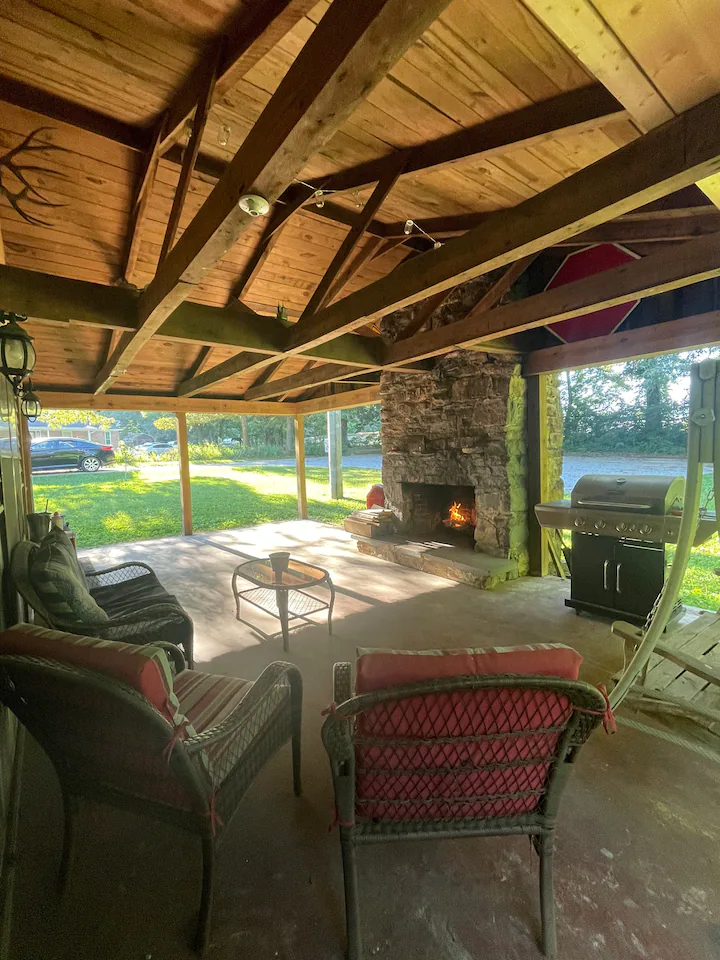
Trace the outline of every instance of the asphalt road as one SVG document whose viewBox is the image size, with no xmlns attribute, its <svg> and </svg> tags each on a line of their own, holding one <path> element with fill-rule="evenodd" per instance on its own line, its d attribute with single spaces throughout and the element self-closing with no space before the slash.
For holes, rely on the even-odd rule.
<svg viewBox="0 0 720 960">
<path fill-rule="evenodd" d="M 563 477 L 566 495 L 570 492 L 579 478 L 588 473 L 605 473 L 621 475 L 684 475 L 686 464 L 683 458 L 623 456 L 589 456 L 567 455 L 563 462 Z M 382 458 L 380 454 L 368 454 L 343 457 L 343 467 L 354 468 L 382 471 Z M 294 466 L 295 460 L 290 458 L 281 460 L 270 460 L 238 461 L 232 464 L 196 464 L 197 467 L 226 468 L 234 466 Z M 326 457 L 307 457 L 306 466 L 327 467 L 328 462 Z M 176 462 L 156 465 L 166 469 L 168 473 L 175 473 L 177 469 Z M 74 472 L 76 471 L 52 471 L 56 473 Z M 708 464 L 706 472 L 711 470 Z"/>
</svg>

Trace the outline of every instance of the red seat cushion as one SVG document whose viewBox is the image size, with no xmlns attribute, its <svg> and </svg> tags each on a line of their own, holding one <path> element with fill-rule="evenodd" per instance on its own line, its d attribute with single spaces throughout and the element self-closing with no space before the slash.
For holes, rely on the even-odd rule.
<svg viewBox="0 0 720 960">
<path fill-rule="evenodd" d="M 165 651 L 150 645 L 137 645 L 75 635 L 27 624 L 0 632 L 0 655 L 34 656 L 97 672 L 122 682 L 138 691 L 173 725 L 180 723 L 185 719 L 178 716 L 178 703 L 173 693 L 171 672 Z"/>
<path fill-rule="evenodd" d="M 193 731 L 200 734 L 221 723 L 230 715 L 253 687 L 253 682 L 222 675 L 213 675 L 186 670 L 175 676 L 174 687 L 182 713 L 186 716 Z M 237 738 L 225 737 L 203 749 L 203 761 L 215 788 L 219 787 L 234 765 L 237 758 L 233 752 L 237 747 Z"/>
<path fill-rule="evenodd" d="M 510 816 L 534 811 L 541 799 L 558 742 L 572 709 L 568 697 L 557 692 L 522 688 L 522 675 L 538 675 L 577 679 L 581 656 L 564 645 L 545 644 L 523 647 L 443 651 L 358 651 L 356 694 L 360 694 L 412 682 L 468 675 L 518 675 L 518 686 L 428 694 L 379 704 L 356 717 L 356 791 L 358 816 L 394 820 L 480 818 Z"/>
</svg>

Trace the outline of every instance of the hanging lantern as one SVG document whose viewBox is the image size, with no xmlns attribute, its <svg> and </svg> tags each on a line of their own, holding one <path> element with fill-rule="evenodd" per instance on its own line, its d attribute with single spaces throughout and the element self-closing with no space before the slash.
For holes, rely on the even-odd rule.
<svg viewBox="0 0 720 960">
<path fill-rule="evenodd" d="M 29 380 L 22 391 L 20 406 L 21 414 L 26 417 L 28 421 L 33 422 L 39 418 L 41 411 L 41 403 L 37 395 L 33 392 L 31 384 Z"/>
<path fill-rule="evenodd" d="M 0 371 L 11 384 L 16 395 L 20 395 L 22 382 L 33 370 L 36 358 L 35 350 L 32 345 L 33 340 L 18 324 L 27 318 L 12 313 L 2 312 L 0 316 Z"/>
</svg>

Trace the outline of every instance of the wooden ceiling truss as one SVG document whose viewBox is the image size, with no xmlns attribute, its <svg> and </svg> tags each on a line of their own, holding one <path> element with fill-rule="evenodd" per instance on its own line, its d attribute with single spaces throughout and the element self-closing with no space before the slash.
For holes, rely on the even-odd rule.
<svg viewBox="0 0 720 960">
<path fill-rule="evenodd" d="M 411 375 L 432 367 L 433 358 L 457 348 L 522 353 L 528 374 L 656 352 L 655 346 L 714 344 L 714 312 L 527 353 L 522 334 L 551 322 L 720 276 L 720 128 L 720 78 L 715 47 L 698 12 L 702 0 L 689 0 L 683 27 L 709 71 L 697 74 L 670 60 L 653 70 L 651 60 L 681 29 L 668 12 L 655 55 L 643 34 L 643 9 L 634 24 L 609 0 L 579 0 L 571 5 L 537 0 L 503 0 L 504 20 L 487 0 L 463 24 L 468 33 L 466 57 L 477 56 L 478 36 L 488 48 L 487 61 L 471 61 L 496 98 L 486 109 L 469 79 L 470 62 L 451 48 L 456 4 L 441 0 L 408 5 L 407 0 L 271 0 L 242 4 L 213 30 L 199 26 L 218 14 L 198 11 L 193 55 L 165 35 L 159 64 L 172 63 L 175 86 L 132 107 L 121 110 L 73 91 L 72 85 L 31 84 L 20 66 L 3 81 L 0 104 L 104 140 L 112 151 L 117 217 L 107 216 L 108 231 L 126 215 L 116 275 L 100 284 L 36 224 L 37 252 L 18 243 L 11 219 L 7 266 L 0 266 L 0 306 L 29 316 L 36 331 L 80 337 L 77 353 L 96 351 L 70 389 L 57 390 L 57 375 L 38 385 L 45 404 L 110 409 L 140 403 L 167 410 L 228 410 L 295 415 L 374 401 L 383 369 Z M 602 275 L 499 305 L 535 256 L 603 242 L 620 242 L 647 256 Z M 489 292 L 463 318 L 441 327 L 433 317 L 459 284 L 499 270 Z M 393 345 L 377 336 L 382 317 L 417 303 L 411 318 Z M 215 143 L 223 117 L 238 117 L 248 111 L 224 154 Z M 265 198 L 271 212 L 258 222 L 239 203 L 248 194 Z M 155 383 L 149 344 L 167 351 L 169 373 Z M 97 196 L 104 187 L 83 158 L 74 163 Z M 59 269 L 33 272 L 28 261 L 46 254 Z M 526 61 L 539 35 L 552 56 Z M 385 131 L 379 118 L 396 108 L 395 126 Z M 138 389 L 138 371 L 147 368 L 147 389 Z M 294 293 L 286 308 L 275 287 Z"/>
</svg>

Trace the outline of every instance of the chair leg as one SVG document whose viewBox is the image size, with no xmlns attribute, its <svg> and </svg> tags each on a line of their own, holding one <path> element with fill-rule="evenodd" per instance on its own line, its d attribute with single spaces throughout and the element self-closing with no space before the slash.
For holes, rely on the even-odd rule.
<svg viewBox="0 0 720 960">
<path fill-rule="evenodd" d="M 208 947 L 213 894 L 213 882 L 215 859 L 215 846 L 214 839 L 209 833 L 202 833 L 202 889 L 199 914 L 196 935 L 196 950 L 202 957 Z"/>
<path fill-rule="evenodd" d="M 62 787 L 62 794 L 64 814 L 64 826 L 63 841 L 58 882 L 59 891 L 62 896 L 67 888 L 72 864 L 77 810 L 77 800 L 69 791 Z"/>
<path fill-rule="evenodd" d="M 553 888 L 553 869 L 554 837 L 545 835 L 540 838 L 539 846 L 540 862 L 540 890 L 542 937 L 542 952 L 549 957 L 554 958 L 556 954 L 556 929 L 555 902 Z"/>
<path fill-rule="evenodd" d="M 357 871 L 354 845 L 350 839 L 341 838 L 341 848 L 343 864 L 347 939 L 347 960 L 362 960 L 362 943 L 361 939 Z"/>
<path fill-rule="evenodd" d="M 295 795 L 300 796 L 302 792 L 301 773 L 301 740 L 302 718 L 302 680 L 299 672 L 295 671 L 289 676 L 291 692 L 291 715 L 293 786 Z"/>
</svg>

